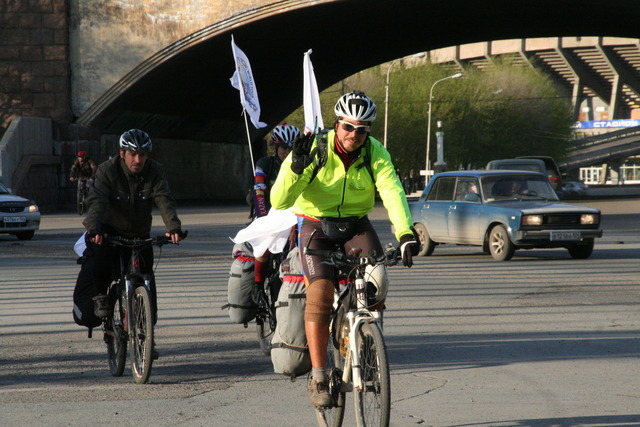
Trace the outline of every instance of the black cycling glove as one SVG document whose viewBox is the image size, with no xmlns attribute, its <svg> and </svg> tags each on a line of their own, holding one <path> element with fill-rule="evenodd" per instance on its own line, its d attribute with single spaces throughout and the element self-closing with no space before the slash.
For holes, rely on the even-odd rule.
<svg viewBox="0 0 640 427">
<path fill-rule="evenodd" d="M 294 142 L 292 150 L 292 159 L 291 170 L 297 174 L 301 174 L 307 166 L 309 166 L 314 160 L 318 149 L 317 147 L 311 150 L 311 147 L 315 138 L 315 134 L 309 133 L 303 136 Z"/>
<path fill-rule="evenodd" d="M 401 252 L 401 256 L 403 265 L 410 268 L 413 264 L 413 256 L 417 256 L 419 251 L 419 243 L 414 234 L 406 234 L 401 236 L 399 245 Z"/>
<path fill-rule="evenodd" d="M 175 229 L 169 231 L 169 234 L 176 234 L 182 239 L 186 238 L 187 234 L 186 230 L 184 233 L 181 229 Z"/>
</svg>

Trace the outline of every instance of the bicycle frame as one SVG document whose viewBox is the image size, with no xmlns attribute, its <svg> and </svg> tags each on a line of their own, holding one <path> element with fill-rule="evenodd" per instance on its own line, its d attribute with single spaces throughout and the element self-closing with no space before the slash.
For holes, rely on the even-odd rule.
<svg viewBox="0 0 640 427">
<path fill-rule="evenodd" d="M 363 277 L 357 277 L 354 284 L 356 292 L 356 301 L 357 305 L 356 309 L 347 311 L 345 315 L 349 323 L 349 351 L 350 357 L 345 359 L 345 368 L 343 374 L 343 383 L 349 383 L 349 374 L 352 374 L 351 382 L 354 389 L 359 392 L 363 387 L 363 383 L 361 373 L 361 365 L 352 366 L 351 362 L 357 359 L 357 354 L 358 350 L 357 343 L 357 334 L 362 323 L 375 323 L 379 329 L 378 319 L 380 318 L 380 312 L 376 311 L 370 311 L 367 307 L 366 294 L 365 289 L 366 285 Z M 344 292 L 349 292 L 348 285 Z M 335 299 L 338 304 L 338 295 Z M 358 276 L 362 275 L 359 272 Z"/>
<path fill-rule="evenodd" d="M 125 264 L 122 254 L 120 255 L 121 269 L 121 273 L 120 277 L 124 279 L 125 298 L 126 302 L 125 310 L 125 314 L 127 322 L 125 324 L 125 332 L 128 332 L 128 325 L 133 324 L 133 312 L 132 308 L 135 285 L 143 283 L 149 292 L 151 289 L 151 279 L 150 275 L 143 275 L 140 271 L 140 254 L 144 246 L 140 246 L 138 247 L 131 247 L 131 254 L 129 258 L 129 262 Z"/>
</svg>

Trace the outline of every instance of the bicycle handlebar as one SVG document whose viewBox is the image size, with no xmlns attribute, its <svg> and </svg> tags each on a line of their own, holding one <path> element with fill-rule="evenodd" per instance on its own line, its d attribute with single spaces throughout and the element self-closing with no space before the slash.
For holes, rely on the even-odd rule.
<svg viewBox="0 0 640 427">
<path fill-rule="evenodd" d="M 173 244 L 171 237 L 163 234 L 154 237 L 144 238 L 127 238 L 120 236 L 106 236 L 104 239 L 106 243 L 117 246 L 138 247 L 148 245 L 154 245 L 161 246 L 165 244 Z M 187 237 L 188 231 L 185 230 L 183 233 L 183 239 Z"/>
<path fill-rule="evenodd" d="M 389 242 L 385 247 L 383 255 L 377 256 L 362 256 L 358 251 L 351 255 L 347 255 L 340 249 L 335 251 L 316 249 L 310 249 L 307 244 L 303 251 L 305 255 L 318 256 L 325 258 L 325 263 L 335 267 L 352 267 L 383 264 L 387 266 L 397 265 L 401 258 L 399 249 Z"/>
</svg>

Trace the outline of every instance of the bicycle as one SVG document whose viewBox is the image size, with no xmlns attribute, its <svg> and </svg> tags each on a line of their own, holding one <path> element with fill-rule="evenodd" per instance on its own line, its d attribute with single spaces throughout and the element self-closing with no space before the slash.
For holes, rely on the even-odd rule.
<svg viewBox="0 0 640 427">
<path fill-rule="evenodd" d="M 387 245 L 383 254 L 379 256 L 363 256 L 359 253 L 346 255 L 339 245 L 335 251 L 309 249 L 309 244 L 313 237 L 313 233 L 304 249 L 304 254 L 320 256 L 326 258 L 323 262 L 340 269 L 347 269 L 350 280 L 341 292 L 336 285 L 327 356 L 327 368 L 329 372 L 329 387 L 335 406 L 321 409 L 316 408 L 316 416 L 319 425 L 337 427 L 342 425 L 345 410 L 346 392 L 354 392 L 355 414 L 358 426 L 388 426 L 390 417 L 390 377 L 386 347 L 382 333 L 381 312 L 371 310 L 367 294 L 367 266 L 389 266 L 396 265 L 400 259 L 399 250 L 391 244 Z"/>
<path fill-rule="evenodd" d="M 263 286 L 258 288 L 254 298 L 257 305 L 256 322 L 258 341 L 261 349 L 265 355 L 270 355 L 271 349 L 271 341 L 276 328 L 276 319 L 275 306 L 282 283 L 280 276 L 280 265 L 286 253 L 270 254 Z"/>
<path fill-rule="evenodd" d="M 88 195 L 90 179 L 86 178 L 77 178 L 77 211 L 80 216 L 84 213 L 86 206 L 85 202 Z"/>
<path fill-rule="evenodd" d="M 135 383 L 143 384 L 148 382 L 152 368 L 154 347 L 154 323 L 152 302 L 150 296 L 150 286 L 152 275 L 140 273 L 140 255 L 143 249 L 151 245 L 161 246 L 168 243 L 172 243 L 171 237 L 162 235 L 158 237 L 129 239 L 117 236 L 110 236 L 105 239 L 108 244 L 132 249 L 128 261 L 124 255 L 120 256 L 120 266 L 118 274 L 109 286 L 107 293 L 112 311 L 111 315 L 103 319 L 104 340 L 107 346 L 109 366 L 112 376 L 122 376 L 125 366 L 127 354 L 127 344 L 130 344 L 132 373 Z"/>
</svg>

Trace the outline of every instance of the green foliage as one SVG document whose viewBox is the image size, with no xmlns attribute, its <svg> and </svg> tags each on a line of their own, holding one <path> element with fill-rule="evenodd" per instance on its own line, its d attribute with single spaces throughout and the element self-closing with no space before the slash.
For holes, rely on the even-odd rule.
<svg viewBox="0 0 640 427">
<path fill-rule="evenodd" d="M 482 169 L 489 160 L 528 155 L 548 155 L 560 160 L 565 156 L 570 136 L 571 114 L 570 98 L 562 95 L 546 75 L 529 67 L 516 66 L 494 59 L 494 65 L 481 72 L 472 67 L 464 71 L 463 78 L 440 81 L 433 89 L 431 135 L 429 160 L 432 165 L 437 160 L 436 141 L 437 122 L 442 120 L 444 135 L 444 157 L 449 169 L 473 167 Z M 390 75 L 387 147 L 397 168 L 406 173 L 412 170 L 416 173 L 425 168 L 429 97 L 432 86 L 437 80 L 455 74 L 458 70 L 428 63 L 410 68 L 404 68 L 401 63 L 395 66 Z M 321 93 L 321 102 L 325 127 L 332 126 L 334 119 L 333 106 L 341 94 L 355 89 L 362 90 L 378 104 L 378 116 L 372 128 L 372 136 L 382 141 L 384 136 L 385 92 L 387 64 L 360 72 L 336 84 Z M 304 121 L 302 106 L 285 120 L 302 128 Z"/>
</svg>

